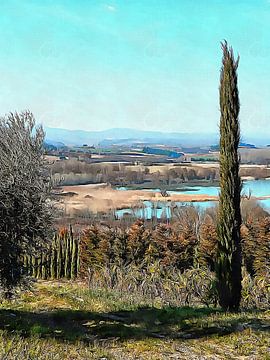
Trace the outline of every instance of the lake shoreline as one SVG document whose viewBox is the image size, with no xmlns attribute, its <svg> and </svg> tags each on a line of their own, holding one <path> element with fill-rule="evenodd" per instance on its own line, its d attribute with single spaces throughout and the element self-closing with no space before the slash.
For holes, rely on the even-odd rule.
<svg viewBox="0 0 270 360">
<path fill-rule="evenodd" d="M 140 184 L 124 185 L 115 185 L 111 186 L 115 189 L 118 189 L 124 187 L 128 190 L 138 190 L 159 189 L 169 191 L 187 191 L 191 188 L 198 187 L 198 186 L 203 187 L 219 187 L 219 181 L 201 180 L 195 180 L 193 181 L 183 182 L 178 184 L 164 185 L 159 186 L 154 184 L 153 182 L 145 182 Z M 256 179 L 255 177 L 249 176 L 244 176 L 246 177 L 241 177 L 241 179 L 244 183 L 248 181 L 269 181 L 270 179 L 270 178 L 266 178 Z"/>
<path fill-rule="evenodd" d="M 142 207 L 144 202 L 158 203 L 158 202 L 170 204 L 171 203 L 185 204 L 190 203 L 208 203 L 218 202 L 218 188 L 212 185 L 207 187 L 203 186 L 198 187 L 194 186 L 183 190 L 168 190 L 168 196 L 162 196 L 161 192 L 157 189 L 142 189 L 138 190 L 127 188 L 115 188 L 107 184 L 101 184 L 62 186 L 62 198 L 64 207 L 66 212 L 75 216 L 80 213 L 92 212 L 93 213 L 114 211 L 131 208 Z M 270 198 L 270 191 L 266 191 L 266 195 L 260 191 L 251 194 L 245 188 L 242 195 L 253 200 L 264 201 L 266 204 Z M 245 181 L 245 185 L 251 184 L 254 188 L 256 185 L 262 185 L 261 181 Z M 263 179 L 263 185 L 270 183 Z"/>
</svg>

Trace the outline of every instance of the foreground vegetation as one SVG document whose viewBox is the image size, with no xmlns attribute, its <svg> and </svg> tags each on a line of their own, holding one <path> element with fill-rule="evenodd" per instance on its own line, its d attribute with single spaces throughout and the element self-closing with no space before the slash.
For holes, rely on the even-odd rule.
<svg viewBox="0 0 270 360">
<path fill-rule="evenodd" d="M 118 292 L 102 289 L 90 290 L 82 283 L 39 281 L 32 290 L 24 293 L 15 300 L 2 302 L 0 313 L 0 357 L 6 359 L 161 359 L 269 359 L 270 341 L 269 333 L 270 329 L 270 311 L 247 311 L 234 314 L 225 313 L 218 309 L 200 307 L 196 308 L 186 307 L 172 307 L 161 305 L 158 300 L 150 306 L 147 298 L 138 300 L 136 296 L 131 295 L 120 298 Z"/>
</svg>

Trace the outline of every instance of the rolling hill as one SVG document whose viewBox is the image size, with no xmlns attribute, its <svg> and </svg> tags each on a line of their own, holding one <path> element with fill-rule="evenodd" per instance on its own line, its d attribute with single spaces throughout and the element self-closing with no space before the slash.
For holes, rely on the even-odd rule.
<svg viewBox="0 0 270 360">
<path fill-rule="evenodd" d="M 210 145 L 217 142 L 217 134 L 182 133 L 172 132 L 168 133 L 155 131 L 147 131 L 124 128 L 114 128 L 103 131 L 101 131 L 67 130 L 69 129 L 53 128 L 48 127 L 45 128 L 46 134 L 46 142 L 50 144 L 59 143 L 63 143 L 67 145 L 84 145 L 82 144 L 108 146 L 116 144 L 117 145 L 130 145 L 135 143 L 168 145 L 183 146 L 198 146 L 196 145 L 205 146 Z"/>
</svg>

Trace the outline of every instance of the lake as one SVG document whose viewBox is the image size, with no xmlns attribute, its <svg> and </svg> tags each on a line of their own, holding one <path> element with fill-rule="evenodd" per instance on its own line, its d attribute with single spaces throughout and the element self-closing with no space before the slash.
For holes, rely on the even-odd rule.
<svg viewBox="0 0 270 360">
<path fill-rule="evenodd" d="M 116 211 L 116 215 L 120 218 L 124 216 L 124 214 L 129 214 L 139 218 L 151 219 L 153 217 L 162 218 L 160 217 L 171 218 L 171 202 L 167 200 L 155 202 L 147 201 L 143 201 L 141 208 L 133 209 L 129 208 L 118 210 Z M 242 194 L 249 195 L 250 192 L 252 197 L 261 197 L 270 195 L 270 180 L 249 180 L 243 182 Z M 167 191 L 168 194 L 193 194 L 214 196 L 218 196 L 220 188 L 217 186 L 187 186 L 182 190 Z M 216 206 L 219 203 L 215 201 L 204 201 L 202 202 L 173 202 L 174 206 L 193 206 L 202 211 L 210 207 Z M 263 208 L 270 211 L 270 197 L 269 199 L 259 200 L 258 201 Z M 156 192 L 160 189 L 142 189 L 146 191 Z M 118 187 L 118 191 L 124 191 L 128 189 L 125 187 Z"/>
</svg>

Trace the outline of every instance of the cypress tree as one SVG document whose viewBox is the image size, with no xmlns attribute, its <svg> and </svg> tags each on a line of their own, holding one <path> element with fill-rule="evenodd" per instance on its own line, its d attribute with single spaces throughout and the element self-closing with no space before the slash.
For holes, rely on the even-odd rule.
<svg viewBox="0 0 270 360">
<path fill-rule="evenodd" d="M 57 253 L 57 278 L 59 279 L 63 276 L 62 267 L 62 246 L 60 236 L 58 236 L 56 237 Z"/>
<path fill-rule="evenodd" d="M 79 276 L 80 268 L 80 254 L 81 256 L 80 249 L 80 237 L 78 237 L 76 241 L 77 250 L 76 263 L 76 268 L 77 276 Z"/>
<path fill-rule="evenodd" d="M 67 232 L 65 235 L 64 239 L 65 243 L 65 254 L 64 276 L 69 279 L 70 279 L 70 265 L 71 261 L 70 248 L 70 233 Z"/>
<path fill-rule="evenodd" d="M 39 279 L 43 278 L 42 277 L 42 264 L 41 257 L 38 257 L 36 260 L 37 270 L 36 277 Z"/>
<path fill-rule="evenodd" d="M 46 253 L 45 255 L 42 251 L 41 256 L 41 277 L 43 280 L 46 279 Z"/>
<path fill-rule="evenodd" d="M 37 277 L 37 268 L 38 266 L 36 257 L 33 255 L 32 256 L 32 275 L 33 277 Z"/>
<path fill-rule="evenodd" d="M 23 263 L 24 271 L 27 275 L 29 270 L 28 258 L 27 254 L 24 254 L 23 257 Z"/>
<path fill-rule="evenodd" d="M 240 130 L 238 117 L 240 108 L 237 81 L 237 70 L 239 61 L 239 57 L 235 60 L 233 49 L 228 47 L 226 40 L 222 45 L 223 55 L 219 89 L 220 97 L 220 187 L 219 206 L 217 230 L 218 238 L 218 244 L 216 270 L 217 280 L 217 288 L 219 296 L 219 302 L 222 308 L 231 311 L 237 311 L 241 300 L 241 251 L 240 236 L 241 214 L 240 210 L 241 188 L 241 180 L 239 174 L 239 158 L 238 149 L 240 137 Z"/>
<path fill-rule="evenodd" d="M 31 276 L 32 276 L 33 272 L 32 264 L 32 260 L 31 255 L 27 255 L 28 259 L 28 275 Z"/>
<path fill-rule="evenodd" d="M 24 270 L 27 275 L 29 276 L 33 275 L 31 273 L 32 264 L 31 260 L 31 256 L 27 254 L 23 255 L 25 256 L 25 270 Z"/>
<path fill-rule="evenodd" d="M 51 254 L 51 263 L 50 276 L 53 280 L 54 279 L 57 277 L 57 257 L 56 240 L 54 237 L 53 247 L 52 245 Z"/>
<path fill-rule="evenodd" d="M 71 278 L 73 279 L 77 277 L 77 273 L 78 271 L 77 267 L 78 259 L 77 261 L 78 253 L 78 241 L 73 235 L 72 228 L 70 228 L 70 232 L 72 241 L 72 247 L 71 245 L 72 250 L 71 257 Z"/>
<path fill-rule="evenodd" d="M 46 257 L 46 279 L 49 279 L 51 276 L 51 269 L 52 253 L 52 247 L 51 244 L 47 252 Z"/>
</svg>

